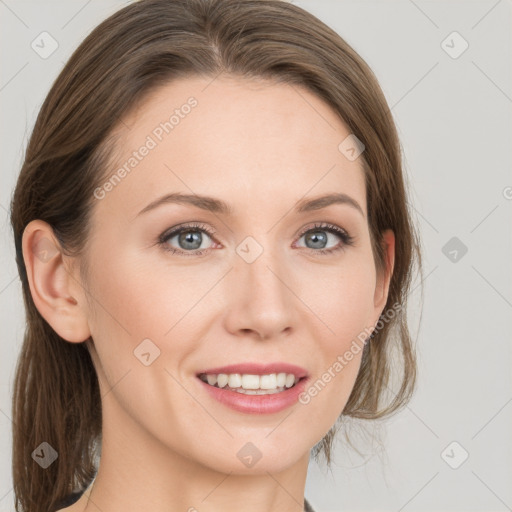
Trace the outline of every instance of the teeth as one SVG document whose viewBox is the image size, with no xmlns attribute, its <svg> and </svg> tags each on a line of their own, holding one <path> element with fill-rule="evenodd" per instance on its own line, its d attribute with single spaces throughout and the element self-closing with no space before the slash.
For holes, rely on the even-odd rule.
<svg viewBox="0 0 512 512">
<path fill-rule="evenodd" d="M 228 383 L 228 375 L 226 374 L 219 374 L 217 377 L 217 384 L 219 388 L 221 388 L 225 387 Z"/>
<path fill-rule="evenodd" d="M 245 394 L 270 394 L 282 391 L 287 388 L 292 387 L 296 382 L 295 374 L 277 373 L 264 375 L 242 374 L 204 374 L 200 375 L 201 380 L 208 383 L 209 385 L 216 386 L 220 388 L 228 387 Z"/>
<path fill-rule="evenodd" d="M 274 389 L 276 389 L 277 385 L 277 378 L 276 374 L 272 374 L 268 375 L 262 375 L 259 380 L 260 380 L 260 388 L 263 389 L 269 390 Z"/>
<path fill-rule="evenodd" d="M 279 388 L 268 390 L 263 389 L 251 390 L 246 390 L 242 388 L 235 389 L 236 392 L 249 395 L 260 395 L 273 394 L 281 392 L 285 390 L 284 386 L 283 388 Z"/>
<path fill-rule="evenodd" d="M 287 374 L 285 384 L 286 387 L 288 388 L 292 387 L 295 381 L 294 375 L 292 374 Z"/>
<path fill-rule="evenodd" d="M 243 374 L 241 378 L 241 386 L 242 388 L 247 390 L 249 389 L 253 390 L 260 389 L 260 376 L 257 375 Z"/>
<path fill-rule="evenodd" d="M 232 388 L 237 388 L 242 386 L 242 379 L 240 374 L 230 374 L 228 378 L 228 386 Z"/>
<path fill-rule="evenodd" d="M 213 385 L 215 385 L 217 382 L 217 376 L 215 375 L 207 375 L 207 380 L 208 384 Z"/>
</svg>

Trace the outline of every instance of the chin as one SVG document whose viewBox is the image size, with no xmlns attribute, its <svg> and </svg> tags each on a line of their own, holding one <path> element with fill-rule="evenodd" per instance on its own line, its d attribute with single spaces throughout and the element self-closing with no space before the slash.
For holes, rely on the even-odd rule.
<svg viewBox="0 0 512 512">
<path fill-rule="evenodd" d="M 292 449 L 276 436 L 275 440 L 266 439 L 262 436 L 251 441 L 250 436 L 246 436 L 238 441 L 234 439 L 222 446 L 219 446 L 211 452 L 211 458 L 203 462 L 203 464 L 218 472 L 240 475 L 278 473 L 290 468 L 306 455 L 309 461 L 310 448 L 306 446 L 302 449 L 297 442 Z M 287 435 L 288 440 L 293 437 Z"/>
</svg>

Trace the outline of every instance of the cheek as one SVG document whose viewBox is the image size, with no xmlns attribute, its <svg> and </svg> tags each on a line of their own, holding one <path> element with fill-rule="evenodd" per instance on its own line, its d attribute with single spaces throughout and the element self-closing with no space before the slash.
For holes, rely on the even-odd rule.
<svg viewBox="0 0 512 512">
<path fill-rule="evenodd" d="M 114 385 L 128 372 L 130 381 L 143 372 L 140 376 L 148 390 L 154 383 L 149 374 L 168 383 L 170 376 L 162 371 L 164 367 L 172 371 L 196 349 L 197 315 L 205 312 L 197 302 L 213 285 L 207 275 L 198 275 L 192 271 L 185 273 L 183 268 L 167 266 L 163 268 L 151 263 L 142 263 L 138 257 L 128 253 L 122 257 L 118 251 L 115 261 L 103 259 L 103 265 L 95 269 L 93 282 L 95 315 L 91 327 L 91 332 L 108 388 Z M 146 368 L 140 358 L 149 351 L 151 364 Z M 127 393 L 133 400 L 142 389 L 138 388 Z M 160 368 L 160 376 L 153 372 L 153 368 Z M 154 390 L 158 390 L 159 386 L 154 385 Z"/>
<path fill-rule="evenodd" d="M 146 424 L 146 428 L 152 429 L 157 425 L 167 425 L 167 436 L 185 436 L 180 430 L 181 416 L 193 417 L 190 397 L 179 383 L 183 381 L 183 377 L 174 366 L 175 361 L 177 366 L 194 348 L 194 344 L 186 341 L 184 330 L 190 327 L 186 322 L 186 315 L 197 295 L 187 287 L 183 286 L 183 277 L 167 274 L 165 280 L 154 267 L 143 268 L 137 261 L 117 258 L 116 262 L 106 263 L 95 270 L 94 277 L 94 300 L 96 312 L 91 330 L 98 359 L 99 376 L 108 405 L 103 409 L 113 415 L 127 414 L 138 423 Z M 144 361 L 144 353 L 149 353 L 149 357 Z M 183 326 L 179 321 L 184 317 Z"/>
<path fill-rule="evenodd" d="M 353 388 L 360 366 L 365 341 L 369 334 L 374 310 L 373 303 L 375 287 L 375 271 L 372 260 L 361 258 L 349 265 L 341 266 L 337 272 L 330 271 L 330 277 L 324 274 L 320 280 L 321 286 L 303 288 L 303 297 L 309 296 L 305 301 L 320 321 L 315 324 L 322 330 L 311 334 L 315 339 L 315 353 L 310 354 L 311 360 L 320 361 L 317 371 L 305 392 L 304 405 L 311 401 L 328 416 L 327 423 L 334 422 L 344 407 Z"/>
<path fill-rule="evenodd" d="M 94 275 L 97 301 L 102 306 L 97 308 L 103 323 L 102 327 L 97 326 L 98 332 L 106 328 L 108 332 L 121 332 L 121 338 L 130 337 L 134 343 L 139 339 L 150 338 L 161 339 L 186 312 L 190 307 L 194 298 L 197 300 L 197 290 L 194 283 L 184 285 L 183 274 L 176 269 L 160 270 L 153 265 L 142 265 L 135 258 L 132 262 L 126 259 L 110 263 L 105 263 Z"/>
<path fill-rule="evenodd" d="M 302 288 L 302 296 L 315 315 L 322 321 L 326 328 L 321 330 L 327 334 L 320 339 L 324 344 L 324 353 L 331 355 L 347 348 L 344 348 L 371 324 L 374 312 L 375 279 L 376 275 L 372 260 L 364 256 L 354 254 L 353 256 L 340 264 L 338 268 L 330 268 L 316 276 L 316 286 L 310 281 L 306 281 Z"/>
</svg>

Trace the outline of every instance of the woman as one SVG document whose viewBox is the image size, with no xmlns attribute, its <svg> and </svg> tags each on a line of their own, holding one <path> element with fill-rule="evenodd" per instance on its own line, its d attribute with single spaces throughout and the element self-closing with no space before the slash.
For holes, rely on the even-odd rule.
<svg viewBox="0 0 512 512">
<path fill-rule="evenodd" d="M 36 121 L 13 198 L 11 216 L 27 314 L 27 330 L 15 377 L 13 467 L 16 510 L 39 511 L 223 510 L 266 511 L 313 510 L 303 495 L 310 456 L 324 455 L 330 465 L 332 440 L 344 417 L 372 419 L 388 415 L 407 403 L 415 386 L 415 359 L 404 311 L 414 262 L 420 263 L 417 237 L 409 215 L 397 133 L 382 91 L 368 66 L 347 43 L 318 19 L 296 6 L 277 0 L 142 0 L 126 6 L 98 26 L 74 52 L 48 94 Z M 400 365 L 400 386 L 390 402 L 385 399 L 393 365 Z"/>
</svg>

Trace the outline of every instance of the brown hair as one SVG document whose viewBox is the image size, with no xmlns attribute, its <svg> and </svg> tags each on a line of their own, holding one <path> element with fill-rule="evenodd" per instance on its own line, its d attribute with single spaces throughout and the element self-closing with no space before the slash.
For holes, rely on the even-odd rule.
<svg viewBox="0 0 512 512">
<path fill-rule="evenodd" d="M 103 182 L 114 145 L 110 137 L 120 120 L 152 91 L 176 78 L 198 75 L 214 77 L 223 72 L 240 77 L 268 79 L 303 86 L 326 102 L 366 147 L 360 158 L 365 172 L 369 224 L 376 266 L 381 270 L 385 263 L 380 233 L 389 228 L 396 234 L 396 256 L 386 309 L 397 303 L 403 307 L 373 335 L 370 343 L 365 344 L 360 371 L 342 416 L 371 419 L 391 414 L 409 401 L 415 385 L 416 365 L 405 310 L 414 260 L 421 266 L 419 246 L 407 203 L 399 142 L 393 119 L 377 80 L 367 64 L 338 34 L 305 10 L 281 0 L 140 0 L 119 10 L 94 29 L 72 55 L 51 88 L 37 117 L 10 207 L 18 268 L 22 284 L 27 321 L 23 344 L 16 369 L 13 397 L 13 473 L 16 511 L 46 512 L 54 510 L 64 496 L 88 487 L 95 475 L 95 444 L 101 437 L 101 401 L 96 373 L 85 343 L 70 343 L 59 337 L 35 307 L 29 288 L 21 243 L 24 229 L 31 220 L 40 219 L 50 224 L 66 255 L 81 256 L 88 241 L 90 213 L 94 203 L 93 190 Z M 31 458 L 31 452 L 45 440 L 58 452 L 58 459 L 44 470 Z M 395 372 L 393 351 L 399 356 L 400 382 L 392 400 L 382 400 Z M 314 449 L 315 456 L 323 452 L 329 465 L 334 427 Z"/>
</svg>

